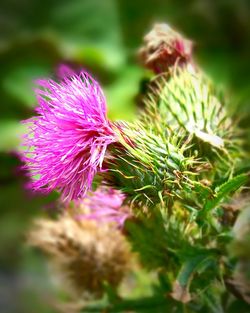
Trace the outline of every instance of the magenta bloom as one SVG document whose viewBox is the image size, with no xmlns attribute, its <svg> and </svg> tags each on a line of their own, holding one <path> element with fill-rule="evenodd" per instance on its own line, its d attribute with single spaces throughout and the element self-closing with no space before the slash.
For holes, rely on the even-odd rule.
<svg viewBox="0 0 250 313">
<path fill-rule="evenodd" d="M 93 219 L 99 222 L 113 222 L 119 226 L 122 227 L 125 221 L 130 215 L 130 211 L 128 206 L 123 204 L 125 197 L 121 192 L 112 188 L 108 187 L 99 187 L 96 191 L 88 193 L 85 198 L 80 201 L 78 205 L 80 205 L 87 213 L 77 217 L 79 218 L 84 218 Z"/>
<path fill-rule="evenodd" d="M 52 80 L 41 80 L 37 81 L 40 88 L 36 89 L 36 93 L 39 105 L 36 109 L 37 116 L 25 121 L 28 124 L 29 132 L 24 138 L 23 144 L 26 148 L 22 158 L 24 161 L 32 179 L 30 186 L 34 191 L 42 191 L 46 193 L 56 189 L 62 193 L 62 197 L 66 201 L 83 197 L 91 187 L 94 176 L 98 171 L 102 171 L 102 164 L 108 145 L 117 139 L 110 123 L 107 119 L 106 112 L 106 103 L 104 95 L 98 83 L 87 73 L 83 71 L 79 75 L 75 74 L 71 76 L 67 75 L 58 83 Z"/>
</svg>

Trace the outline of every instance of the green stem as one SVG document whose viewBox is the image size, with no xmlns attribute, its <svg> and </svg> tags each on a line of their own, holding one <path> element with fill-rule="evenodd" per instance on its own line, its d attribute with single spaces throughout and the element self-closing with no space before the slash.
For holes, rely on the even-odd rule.
<svg viewBox="0 0 250 313">
<path fill-rule="evenodd" d="M 111 304 L 102 304 L 92 305 L 85 307 L 82 311 L 82 313 L 101 312 L 109 313 L 120 312 L 140 310 L 141 311 L 147 311 L 152 310 L 152 312 L 158 308 L 165 306 L 168 304 L 168 300 L 164 297 L 160 296 L 156 296 L 154 297 L 149 297 L 140 299 L 120 300 L 119 302 Z"/>
</svg>

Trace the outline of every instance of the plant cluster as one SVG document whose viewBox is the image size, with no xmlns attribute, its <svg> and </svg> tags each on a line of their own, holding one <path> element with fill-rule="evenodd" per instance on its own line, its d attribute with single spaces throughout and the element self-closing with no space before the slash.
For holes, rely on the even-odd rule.
<svg viewBox="0 0 250 313">
<path fill-rule="evenodd" d="M 145 45 L 139 53 L 142 64 L 151 70 L 152 76 L 144 101 L 144 105 L 133 122 L 108 120 L 105 98 L 98 83 L 86 72 L 75 73 L 65 67 L 61 68 L 59 80 L 40 80 L 36 93 L 38 100 L 37 115 L 27 122 L 29 131 L 24 140 L 25 150 L 21 156 L 31 177 L 30 187 L 35 191 L 50 192 L 54 190 L 60 191 L 62 203 L 74 213 L 66 217 L 64 211 L 56 221 L 40 221 L 30 234 L 31 243 L 48 253 L 72 273 L 71 278 L 83 289 L 81 294 L 88 292 L 96 296 L 107 294 L 102 300 L 84 305 L 83 312 L 235 312 L 235 307 L 241 307 L 241 312 L 248 312 L 250 301 L 250 250 L 249 243 L 250 225 L 247 188 L 249 181 L 249 169 L 244 165 L 248 158 L 244 143 L 244 133 L 240 128 L 234 115 L 228 110 L 229 95 L 210 80 L 196 64 L 192 57 L 192 43 L 165 25 L 157 25 L 145 38 Z M 138 257 L 140 265 L 149 272 L 154 272 L 157 278 L 152 283 L 152 295 L 147 297 L 142 294 L 140 298 L 122 297 L 117 290 L 118 284 L 129 268 L 131 272 L 136 269 L 128 262 L 135 253 Z M 133 253 L 128 253 L 127 240 Z M 45 238 L 51 237 L 52 243 L 46 242 Z M 64 248 L 60 249 L 60 237 Z M 78 260 L 75 268 L 73 260 Z"/>
</svg>

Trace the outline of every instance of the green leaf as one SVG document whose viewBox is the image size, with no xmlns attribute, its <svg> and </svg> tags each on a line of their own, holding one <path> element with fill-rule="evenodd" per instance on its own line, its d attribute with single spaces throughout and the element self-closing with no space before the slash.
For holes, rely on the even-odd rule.
<svg viewBox="0 0 250 313">
<path fill-rule="evenodd" d="M 212 195 L 213 194 L 213 190 L 208 186 L 206 186 L 203 184 L 202 183 L 193 181 L 194 189 L 197 194 L 197 195 L 201 200 L 206 199 Z"/>
<path fill-rule="evenodd" d="M 247 182 L 249 178 L 247 174 L 243 174 L 232 178 L 225 183 L 219 186 L 215 189 L 215 194 L 213 198 L 213 199 L 207 201 L 202 211 L 203 213 L 211 210 L 218 206 L 229 194 L 236 191 Z"/>
<path fill-rule="evenodd" d="M 208 253 L 199 254 L 187 260 L 182 266 L 180 270 L 176 280 L 174 283 L 173 290 L 171 294 L 172 297 L 176 300 L 185 303 L 189 302 L 191 300 L 191 296 L 189 292 L 189 288 L 192 280 L 195 273 L 199 271 L 204 271 L 207 267 L 211 265 L 211 261 L 214 261 L 215 259 L 214 255 L 211 255 L 208 251 Z"/>
<path fill-rule="evenodd" d="M 206 291 L 201 294 L 200 296 L 203 303 L 206 304 L 207 307 L 209 311 L 207 312 L 216 313 L 223 313 L 225 312 L 222 306 L 221 299 L 221 294 L 223 291 L 222 286 L 217 282 L 213 282 Z"/>
</svg>

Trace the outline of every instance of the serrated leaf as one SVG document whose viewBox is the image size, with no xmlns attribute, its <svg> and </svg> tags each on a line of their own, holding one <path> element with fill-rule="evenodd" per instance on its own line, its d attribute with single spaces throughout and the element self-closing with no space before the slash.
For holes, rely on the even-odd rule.
<svg viewBox="0 0 250 313">
<path fill-rule="evenodd" d="M 213 194 L 213 190 L 208 186 L 206 186 L 203 184 L 202 183 L 193 181 L 194 189 L 200 199 L 208 198 L 209 197 Z"/>
<path fill-rule="evenodd" d="M 231 193 L 236 191 L 248 181 L 248 175 L 244 174 L 243 174 L 232 178 L 225 183 L 217 187 L 215 191 L 215 195 L 214 195 L 213 199 L 207 201 L 202 212 L 206 212 L 211 210 L 219 205 L 223 199 L 229 195 Z"/>
</svg>

